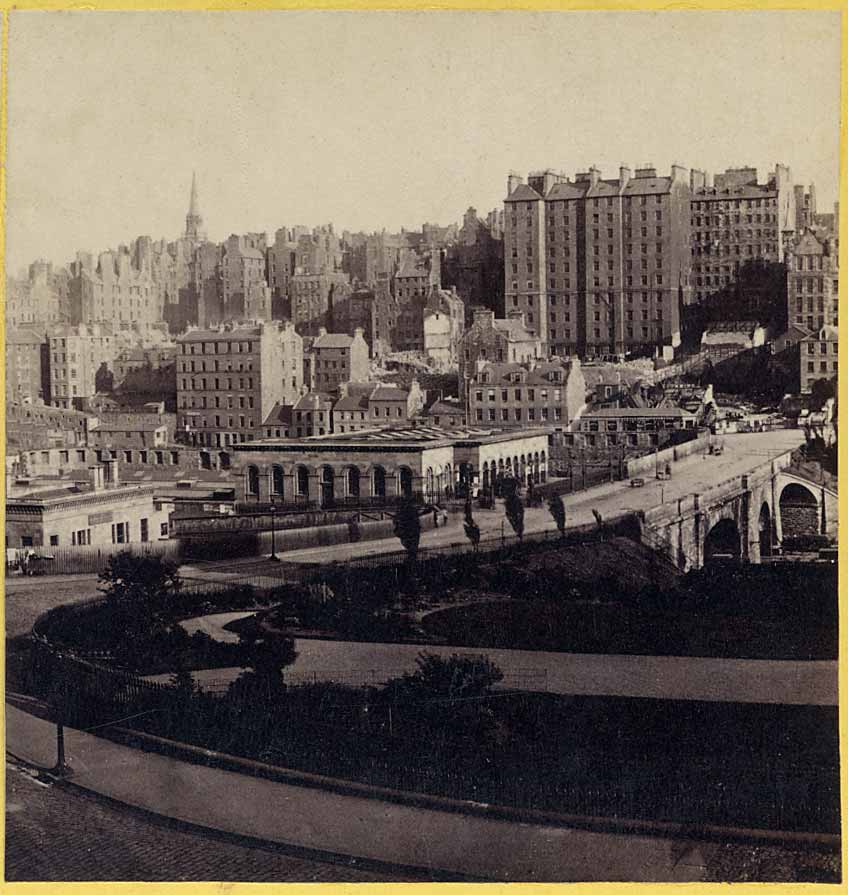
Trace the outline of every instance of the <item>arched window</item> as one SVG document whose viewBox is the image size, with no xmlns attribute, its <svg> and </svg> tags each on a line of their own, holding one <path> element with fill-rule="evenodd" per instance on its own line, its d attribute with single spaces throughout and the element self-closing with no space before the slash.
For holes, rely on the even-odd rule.
<svg viewBox="0 0 848 895">
<path fill-rule="evenodd" d="M 413 478 L 412 471 L 407 467 L 400 467 L 399 471 L 400 485 L 400 492 L 403 497 L 413 497 Z"/>
<path fill-rule="evenodd" d="M 334 471 L 332 467 L 324 465 L 321 470 L 321 500 L 323 506 L 331 506 L 334 502 Z"/>
<path fill-rule="evenodd" d="M 360 473 L 358 467 L 352 466 L 346 470 L 346 488 L 347 496 L 353 498 L 358 499 L 360 496 Z"/>
<path fill-rule="evenodd" d="M 247 492 L 248 496 L 254 497 L 258 498 L 260 489 L 259 482 L 260 481 L 258 468 L 254 465 L 249 465 L 247 468 Z"/>
<path fill-rule="evenodd" d="M 298 466 L 296 472 L 296 492 L 299 497 L 308 498 L 309 496 L 309 470 L 304 466 Z"/>
<path fill-rule="evenodd" d="M 381 466 L 376 466 L 373 468 L 372 477 L 373 481 L 372 485 L 373 489 L 373 495 L 378 498 L 386 498 L 386 470 Z"/>
<path fill-rule="evenodd" d="M 282 497 L 284 494 L 284 476 L 283 467 L 275 463 L 272 468 L 272 495 Z"/>
</svg>

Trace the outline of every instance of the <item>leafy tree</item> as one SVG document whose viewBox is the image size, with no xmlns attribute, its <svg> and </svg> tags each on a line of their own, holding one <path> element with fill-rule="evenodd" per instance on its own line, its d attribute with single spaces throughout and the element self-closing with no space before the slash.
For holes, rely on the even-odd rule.
<svg viewBox="0 0 848 895">
<path fill-rule="evenodd" d="M 247 668 L 229 687 L 228 694 L 243 702 L 250 702 L 257 706 L 271 704 L 281 696 L 285 687 L 283 675 L 283 668 L 293 663 L 297 656 L 292 636 L 262 631 L 262 637 L 251 636 L 242 640 Z"/>
<path fill-rule="evenodd" d="M 410 563 L 414 562 L 417 556 L 421 532 L 421 525 L 418 510 L 413 500 L 407 498 L 402 501 L 397 510 L 394 517 L 394 533 L 400 540 L 402 545 L 406 551 Z"/>
<path fill-rule="evenodd" d="M 810 405 L 810 411 L 820 411 L 828 399 L 836 397 L 836 376 L 831 379 L 820 379 L 814 380 L 811 386 Z"/>
<path fill-rule="evenodd" d="M 604 540 L 606 535 L 606 524 L 601 513 L 597 509 L 593 509 L 592 513 L 594 517 L 601 540 Z"/>
<path fill-rule="evenodd" d="M 555 521 L 557 528 L 560 533 L 561 537 L 565 537 L 566 519 L 566 511 L 564 503 L 560 495 L 555 495 L 548 500 L 548 508 L 551 515 Z"/>
<path fill-rule="evenodd" d="M 118 604 L 129 604 L 137 610 L 153 611 L 162 607 L 169 597 L 179 592 L 181 584 L 175 563 L 155 555 L 135 554 L 129 551 L 123 551 L 110 557 L 108 564 L 99 575 L 100 591 L 104 593 L 108 599 Z"/>
<path fill-rule="evenodd" d="M 503 484 L 504 495 L 505 497 L 504 503 L 505 513 L 510 524 L 521 542 L 523 538 L 524 528 L 524 507 L 518 492 L 519 490 L 519 483 L 515 478 L 505 477 Z"/>
<path fill-rule="evenodd" d="M 475 551 L 478 549 L 481 536 L 480 528 L 473 519 L 471 501 L 467 500 L 465 506 L 465 516 L 464 527 L 466 535 L 473 547 Z"/>
<path fill-rule="evenodd" d="M 423 652 L 416 659 L 417 671 L 387 682 L 384 688 L 385 694 L 410 700 L 418 699 L 471 698 L 486 695 L 495 684 L 503 680 L 503 672 L 485 656 L 460 656 L 455 654 L 447 658 Z"/>
</svg>

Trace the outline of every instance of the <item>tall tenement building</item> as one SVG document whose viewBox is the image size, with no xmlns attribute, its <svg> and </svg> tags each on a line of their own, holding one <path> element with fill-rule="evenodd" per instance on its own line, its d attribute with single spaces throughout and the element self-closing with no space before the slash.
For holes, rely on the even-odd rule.
<svg viewBox="0 0 848 895">
<path fill-rule="evenodd" d="M 687 169 L 674 165 L 669 176 L 658 176 L 655 168 L 620 169 L 618 179 L 603 179 L 597 167 L 575 175 L 573 180 L 549 170 L 529 175 L 526 184 L 516 174 L 509 177 L 504 219 L 505 311 L 522 311 L 526 325 L 552 353 L 587 357 L 631 352 L 649 353 L 657 346 L 677 346 L 680 341 L 680 307 L 690 299 L 688 277 L 691 254 L 689 242 L 690 188 Z"/>
<path fill-rule="evenodd" d="M 808 227 L 787 250 L 786 256 L 787 278 L 787 319 L 789 324 L 799 326 L 811 331 L 827 326 L 838 326 L 838 241 L 829 237 L 821 237 Z"/>
<path fill-rule="evenodd" d="M 748 167 L 729 169 L 723 174 L 715 174 L 712 186 L 702 171 L 691 171 L 692 200 L 691 226 L 692 236 L 692 278 L 693 300 L 700 305 L 715 304 L 719 314 L 733 312 L 736 319 L 767 317 L 774 311 L 769 304 L 777 293 L 782 294 L 782 266 L 785 252 L 796 226 L 796 195 L 789 167 L 777 165 L 765 184 L 759 183 L 757 169 Z"/>
<path fill-rule="evenodd" d="M 291 323 L 279 324 L 260 323 L 256 325 L 224 325 L 217 329 L 191 330 L 177 339 L 177 432 L 186 443 L 223 448 L 261 435 L 261 425 L 276 403 L 293 404 L 300 393 L 303 382 L 303 343 Z"/>
</svg>

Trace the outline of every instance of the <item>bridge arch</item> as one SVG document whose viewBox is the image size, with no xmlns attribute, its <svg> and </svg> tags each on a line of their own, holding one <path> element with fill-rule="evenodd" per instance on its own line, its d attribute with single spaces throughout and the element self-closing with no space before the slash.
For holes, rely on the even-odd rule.
<svg viewBox="0 0 848 895">
<path fill-rule="evenodd" d="M 778 502 L 781 521 L 782 535 L 784 539 L 794 537 L 818 534 L 821 529 L 821 515 L 818 497 L 814 491 L 804 485 L 797 482 L 790 482 L 784 486 L 780 493 Z"/>
<path fill-rule="evenodd" d="M 741 534 L 737 522 L 732 518 L 722 518 L 709 530 L 704 541 L 704 564 L 708 563 L 711 559 L 721 556 L 731 556 L 738 559 L 741 555 Z"/>
</svg>

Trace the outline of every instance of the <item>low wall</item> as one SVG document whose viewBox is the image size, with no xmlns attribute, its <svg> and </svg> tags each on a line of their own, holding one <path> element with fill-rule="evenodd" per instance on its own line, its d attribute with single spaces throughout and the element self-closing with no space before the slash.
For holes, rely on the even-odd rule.
<svg viewBox="0 0 848 895">
<path fill-rule="evenodd" d="M 188 560 L 270 555 L 272 538 L 271 531 L 257 532 L 211 535 L 202 541 L 174 539 L 153 542 L 83 547 L 43 548 L 52 558 L 41 563 L 39 571 L 46 575 L 98 573 L 106 566 L 111 556 L 128 551 L 137 555 L 156 555 L 179 563 Z M 318 526 L 280 531 L 275 533 L 275 548 L 280 552 L 394 537 L 393 519 Z M 421 529 L 426 530 L 434 527 L 433 515 L 429 514 L 421 518 Z"/>
<path fill-rule="evenodd" d="M 672 463 L 692 454 L 707 451 L 712 439 L 711 433 L 706 433 L 691 441 L 626 461 L 624 465 L 625 471 L 625 477 L 630 478 L 642 476 L 646 474 L 654 474 L 658 467 L 661 471 L 667 463 Z"/>
</svg>

